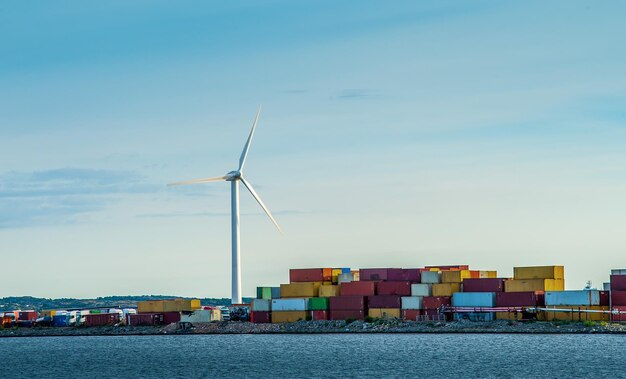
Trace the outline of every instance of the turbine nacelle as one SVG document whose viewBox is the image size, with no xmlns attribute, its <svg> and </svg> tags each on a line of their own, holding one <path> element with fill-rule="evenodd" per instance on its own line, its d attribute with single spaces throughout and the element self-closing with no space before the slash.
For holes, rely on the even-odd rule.
<svg viewBox="0 0 626 379">
<path fill-rule="evenodd" d="M 225 180 L 224 178 L 225 181 L 230 181 L 237 180 L 241 178 L 241 173 L 238 171 L 231 171 L 224 176 Z"/>
</svg>

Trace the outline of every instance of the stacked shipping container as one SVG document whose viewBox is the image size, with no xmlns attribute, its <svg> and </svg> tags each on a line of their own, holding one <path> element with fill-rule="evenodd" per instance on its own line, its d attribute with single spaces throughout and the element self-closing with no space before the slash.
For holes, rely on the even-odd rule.
<svg viewBox="0 0 626 379">
<path fill-rule="evenodd" d="M 612 309 L 615 309 L 620 312 L 626 312 L 626 269 L 617 269 L 612 271 L 610 278 L 610 304 Z M 626 314 L 620 314 L 622 313 L 612 315 L 612 320 L 619 322 L 626 322 Z"/>
</svg>

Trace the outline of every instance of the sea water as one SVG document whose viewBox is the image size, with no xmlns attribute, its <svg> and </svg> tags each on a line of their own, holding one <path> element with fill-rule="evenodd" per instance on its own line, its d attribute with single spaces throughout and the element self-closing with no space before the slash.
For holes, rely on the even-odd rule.
<svg viewBox="0 0 626 379">
<path fill-rule="evenodd" d="M 0 338 L 0 376 L 10 378 L 31 378 L 35 377 L 58 378 L 74 377 L 87 378 L 223 378 L 259 377 L 312 378 L 378 377 L 471 378 L 561 378 L 594 377 L 626 378 L 626 335 L 526 335 L 504 334 L 319 334 L 315 335 L 205 335 L 46 337 Z"/>
</svg>

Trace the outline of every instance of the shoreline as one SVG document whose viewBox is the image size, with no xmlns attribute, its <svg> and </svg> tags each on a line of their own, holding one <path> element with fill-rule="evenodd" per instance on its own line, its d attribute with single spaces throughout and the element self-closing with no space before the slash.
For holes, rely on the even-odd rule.
<svg viewBox="0 0 626 379">
<path fill-rule="evenodd" d="M 175 323 L 164 326 L 113 326 L 91 327 L 45 327 L 0 329 L 0 338 L 41 337 L 117 336 L 168 335 L 175 335 L 278 334 L 418 334 L 626 334 L 626 324 L 567 322 L 519 322 L 511 321 L 474 322 L 466 321 L 442 322 L 418 322 L 394 320 L 381 320 L 369 323 L 355 321 L 347 324 L 343 321 L 303 321 L 281 324 L 255 324 L 248 322 L 226 322 L 198 323 L 184 329 Z"/>
</svg>

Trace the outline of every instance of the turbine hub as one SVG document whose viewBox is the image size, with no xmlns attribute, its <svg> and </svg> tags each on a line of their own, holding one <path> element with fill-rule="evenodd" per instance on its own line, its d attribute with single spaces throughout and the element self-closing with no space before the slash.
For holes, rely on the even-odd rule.
<svg viewBox="0 0 626 379">
<path fill-rule="evenodd" d="M 237 180 L 241 178 L 241 173 L 238 171 L 232 171 L 226 174 L 227 178 L 224 180 L 228 181 L 232 181 Z"/>
</svg>

